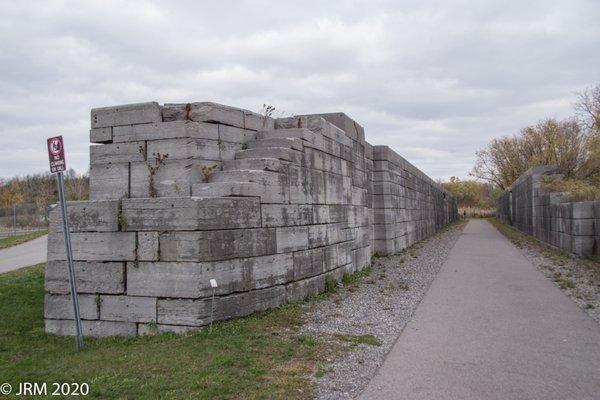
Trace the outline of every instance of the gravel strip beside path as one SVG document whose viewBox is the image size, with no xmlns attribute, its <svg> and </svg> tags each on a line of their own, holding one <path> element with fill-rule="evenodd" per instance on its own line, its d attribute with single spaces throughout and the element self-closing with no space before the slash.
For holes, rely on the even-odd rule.
<svg viewBox="0 0 600 400">
<path fill-rule="evenodd" d="M 398 337 L 437 274 L 462 231 L 465 223 L 459 223 L 442 232 L 415 245 L 394 256 L 375 259 L 372 272 L 357 285 L 349 285 L 327 299 L 318 302 L 306 317 L 306 323 L 303 328 L 304 333 L 318 336 L 339 344 L 341 338 L 355 338 L 355 343 L 347 346 L 347 351 L 341 353 L 332 364 L 326 366 L 321 377 L 316 380 L 316 397 L 320 399 L 351 399 L 357 397 L 374 375 Z M 364 344 L 360 339 L 361 335 L 372 335 L 381 345 Z"/>
</svg>

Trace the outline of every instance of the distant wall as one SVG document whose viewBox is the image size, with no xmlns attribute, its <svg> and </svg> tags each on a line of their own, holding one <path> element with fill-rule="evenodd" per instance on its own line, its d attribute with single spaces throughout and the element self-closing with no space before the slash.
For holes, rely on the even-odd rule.
<svg viewBox="0 0 600 400">
<path fill-rule="evenodd" d="M 532 168 L 526 172 L 507 190 L 500 195 L 497 201 L 497 216 L 504 222 L 514 226 L 520 230 L 534 236 L 539 240 L 565 251 L 579 255 L 587 255 L 600 254 L 600 202 L 569 202 L 566 195 L 562 193 L 554 193 L 545 188 L 543 184 L 543 180 L 551 176 L 556 179 L 560 179 L 557 168 L 553 166 L 541 166 Z"/>
<path fill-rule="evenodd" d="M 165 331 L 184 332 L 210 323 L 210 278 L 218 280 L 215 320 L 229 319 L 305 298 L 324 291 L 327 280 L 368 267 L 373 253 L 392 254 L 431 234 L 456 218 L 456 203 L 449 193 L 386 146 L 370 146 L 360 125 L 342 113 L 318 114 L 272 119 L 244 110 L 211 103 L 171 104 L 144 103 L 91 110 L 90 186 L 91 200 L 68 204 L 75 263 L 84 331 L 93 336 L 131 335 Z M 53 209 L 49 237 L 45 313 L 46 331 L 59 334 L 74 334 L 59 213 Z"/>
</svg>

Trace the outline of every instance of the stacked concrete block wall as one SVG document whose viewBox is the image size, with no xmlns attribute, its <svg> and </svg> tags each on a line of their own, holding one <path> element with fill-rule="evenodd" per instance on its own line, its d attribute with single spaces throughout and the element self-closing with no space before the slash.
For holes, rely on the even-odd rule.
<svg viewBox="0 0 600 400">
<path fill-rule="evenodd" d="M 552 192 L 545 187 L 544 181 L 550 178 L 555 179 L 561 179 L 557 168 L 553 166 L 538 166 L 530 169 L 522 176 L 507 190 L 500 195 L 497 201 L 497 213 L 500 219 L 535 237 L 539 240 L 567 252 L 579 255 L 600 255 L 600 202 L 596 201 L 578 202 L 571 202 L 567 193 L 558 193 Z"/>
<path fill-rule="evenodd" d="M 211 278 L 217 280 L 214 320 L 223 320 L 297 301 L 324 291 L 328 280 L 340 280 L 344 275 L 367 267 L 375 250 L 389 255 L 432 233 L 457 216 L 454 201 L 431 180 L 388 148 L 373 147 L 366 142 L 363 127 L 342 113 L 310 115 L 273 119 L 244 110 L 211 103 L 171 104 L 146 103 L 91 110 L 90 201 L 68 203 L 76 273 L 85 334 L 96 336 L 131 335 L 165 331 L 186 332 L 211 323 Z M 48 333 L 74 334 L 60 217 L 57 208 L 51 214 L 46 281 L 45 320 Z M 394 223 L 383 229 L 377 228 L 388 223 L 382 216 L 392 215 Z"/>
</svg>

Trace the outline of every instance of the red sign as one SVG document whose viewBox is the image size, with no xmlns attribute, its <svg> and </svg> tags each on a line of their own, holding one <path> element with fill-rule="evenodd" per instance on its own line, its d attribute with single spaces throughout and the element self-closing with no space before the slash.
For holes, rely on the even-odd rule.
<svg viewBox="0 0 600 400">
<path fill-rule="evenodd" d="M 61 172 L 66 170 L 66 166 L 64 150 L 63 140 L 62 136 L 58 136 L 47 139 L 48 152 L 49 156 L 50 167 L 51 173 Z"/>
</svg>

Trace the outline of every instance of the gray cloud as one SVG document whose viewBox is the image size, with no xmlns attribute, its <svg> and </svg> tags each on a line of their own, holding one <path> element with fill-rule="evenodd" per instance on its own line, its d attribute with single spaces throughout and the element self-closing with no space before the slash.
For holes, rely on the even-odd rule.
<svg viewBox="0 0 600 400">
<path fill-rule="evenodd" d="M 369 142 L 389 145 L 432 177 L 466 176 L 473 163 L 474 153 L 493 137 L 516 133 L 520 128 L 545 117 L 565 117 L 571 114 L 575 92 L 600 81 L 600 24 L 600 4 L 595 1 L 484 1 L 365 1 L 241 2 L 107 1 L 91 3 L 58 1 L 35 2 L 0 2 L 0 177 L 46 171 L 45 137 L 60 133 L 66 137 L 69 165 L 82 172 L 88 168 L 89 108 L 140 101 L 176 102 L 209 100 L 259 111 L 261 104 L 270 103 L 286 114 L 343 111 L 365 126 Z"/>
</svg>

